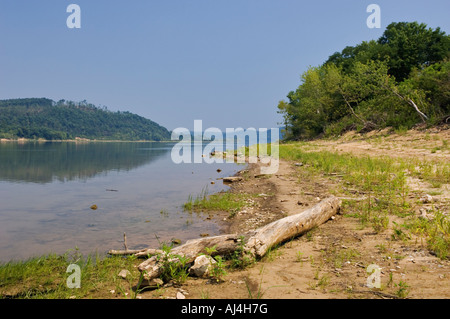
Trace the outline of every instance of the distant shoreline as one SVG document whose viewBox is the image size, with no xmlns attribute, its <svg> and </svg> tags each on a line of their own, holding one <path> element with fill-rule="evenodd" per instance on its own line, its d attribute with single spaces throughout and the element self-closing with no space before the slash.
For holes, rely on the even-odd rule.
<svg viewBox="0 0 450 319">
<path fill-rule="evenodd" d="M 9 142 L 23 143 L 34 142 L 41 143 L 56 142 L 54 143 L 67 142 L 83 143 L 96 142 L 175 142 L 171 140 L 162 140 L 158 141 L 154 140 L 114 140 L 92 139 L 80 138 L 60 140 L 49 140 L 41 138 L 36 139 L 20 138 L 14 139 L 0 138 L 0 143 L 11 143 Z"/>
</svg>

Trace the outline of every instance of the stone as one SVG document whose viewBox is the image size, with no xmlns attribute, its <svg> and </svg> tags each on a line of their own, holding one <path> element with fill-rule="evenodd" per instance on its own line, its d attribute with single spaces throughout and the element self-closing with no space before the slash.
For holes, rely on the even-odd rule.
<svg viewBox="0 0 450 319">
<path fill-rule="evenodd" d="M 237 181 L 241 181 L 243 178 L 239 176 L 235 176 L 231 177 L 225 177 L 223 178 L 223 182 L 225 182 L 232 183 Z"/>
<path fill-rule="evenodd" d="M 199 277 L 203 277 L 208 275 L 211 265 L 216 263 L 216 262 L 211 256 L 205 255 L 200 255 L 195 259 L 194 264 L 189 270 L 189 274 Z"/>
<path fill-rule="evenodd" d="M 425 204 L 425 203 L 429 203 L 433 202 L 433 197 L 431 195 L 427 194 L 424 195 L 424 196 L 420 198 L 420 201 Z"/>
<path fill-rule="evenodd" d="M 159 288 L 160 287 L 164 284 L 163 280 L 159 279 L 161 278 L 156 278 L 149 280 L 144 278 L 141 283 L 141 287 Z"/>
<path fill-rule="evenodd" d="M 174 244 L 177 245 L 181 244 L 182 241 L 181 240 L 177 238 L 174 238 L 170 241 Z"/>
<path fill-rule="evenodd" d="M 177 292 L 176 297 L 176 299 L 185 299 L 185 295 L 180 292 Z"/>
<path fill-rule="evenodd" d="M 124 269 L 122 270 L 118 273 L 118 276 L 124 279 L 128 278 L 126 277 L 132 274 L 128 271 L 129 270 Z"/>
</svg>

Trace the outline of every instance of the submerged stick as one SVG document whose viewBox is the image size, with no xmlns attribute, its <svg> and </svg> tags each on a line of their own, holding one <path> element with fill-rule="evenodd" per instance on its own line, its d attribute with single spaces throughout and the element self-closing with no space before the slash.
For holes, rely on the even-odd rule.
<svg viewBox="0 0 450 319">
<path fill-rule="evenodd" d="M 125 231 L 123 237 L 124 235 L 124 243 L 125 251 L 128 251 L 127 245 L 127 241 L 126 234 Z"/>
</svg>

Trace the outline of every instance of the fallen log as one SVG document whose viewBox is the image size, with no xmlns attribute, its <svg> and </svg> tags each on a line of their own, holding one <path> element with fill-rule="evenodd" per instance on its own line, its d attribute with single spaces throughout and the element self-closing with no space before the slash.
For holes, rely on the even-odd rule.
<svg viewBox="0 0 450 319">
<path fill-rule="evenodd" d="M 138 254 L 147 250 L 148 249 L 130 250 L 126 249 L 128 250 L 112 250 L 108 251 L 108 254 L 111 255 L 133 255 Z"/>
<path fill-rule="evenodd" d="M 208 253 L 206 248 L 214 248 L 213 252 L 208 252 L 213 256 L 218 255 L 225 256 L 231 254 L 241 246 L 244 246 L 244 251 L 257 258 L 264 256 L 269 249 L 275 245 L 294 238 L 322 224 L 340 211 L 341 200 L 333 196 L 320 202 L 316 205 L 298 214 L 292 215 L 270 223 L 255 230 L 242 234 L 230 234 L 201 238 L 187 241 L 185 244 L 175 247 L 170 251 L 170 255 L 165 257 L 172 261 L 176 261 L 178 257 L 183 257 L 188 263 L 192 263 L 199 254 L 203 253 Z M 162 271 L 161 256 L 167 253 L 161 251 L 153 250 L 151 251 L 157 254 L 149 258 L 140 264 L 138 268 L 143 274 L 145 279 L 150 280 L 161 275 Z M 142 256 L 146 253 L 142 251 L 137 253 L 137 256 Z"/>
<path fill-rule="evenodd" d="M 244 248 L 247 252 L 256 257 L 263 257 L 270 248 L 271 247 L 298 236 L 325 222 L 339 212 L 341 200 L 333 196 L 324 200 L 307 210 L 300 213 L 283 218 L 261 227 L 256 230 L 255 234 L 248 239 Z"/>
</svg>

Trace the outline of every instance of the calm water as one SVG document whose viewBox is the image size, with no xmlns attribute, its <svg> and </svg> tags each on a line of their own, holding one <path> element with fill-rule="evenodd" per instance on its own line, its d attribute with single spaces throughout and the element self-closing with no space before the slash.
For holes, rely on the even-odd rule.
<svg viewBox="0 0 450 319">
<path fill-rule="evenodd" d="M 188 239 L 198 237 L 200 233 L 219 234 L 219 229 L 214 223 L 206 220 L 202 214 L 184 212 L 181 206 L 190 195 L 196 196 L 206 187 L 209 193 L 228 189 L 218 178 L 233 175 L 244 166 L 235 164 L 174 164 L 171 159 L 172 143 L 108 143 L 0 143 L 0 262 L 23 259 L 52 252 L 61 254 L 78 247 L 82 253 L 103 253 L 111 249 L 123 249 L 123 233 L 126 232 L 128 248 L 135 249 L 158 245 L 157 235 L 160 241 L 168 241 L 172 238 Z M 98 206 L 97 211 L 89 208 L 94 204 Z M 210 181 L 217 181 L 213 186 Z M 219 174 L 217 168 L 223 169 Z"/>
</svg>

